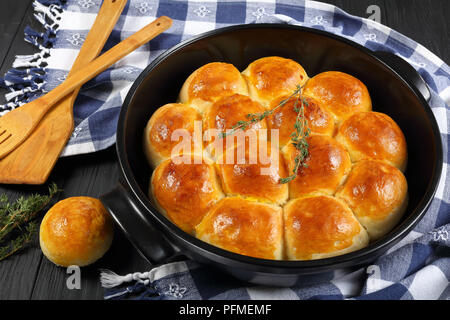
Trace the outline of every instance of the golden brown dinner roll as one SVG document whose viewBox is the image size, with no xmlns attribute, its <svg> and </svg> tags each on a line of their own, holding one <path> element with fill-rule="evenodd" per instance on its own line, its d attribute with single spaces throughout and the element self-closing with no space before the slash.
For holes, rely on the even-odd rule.
<svg viewBox="0 0 450 320">
<path fill-rule="evenodd" d="M 199 239 L 226 250 L 241 254 L 258 258 L 269 259 L 282 259 L 283 255 L 283 232 L 282 209 L 278 206 L 261 203 L 248 200 L 237 197 L 231 197 L 223 199 L 212 208 L 196 228 L 196 235 Z"/>
<path fill-rule="evenodd" d="M 201 112 L 212 103 L 223 97 L 237 93 L 247 95 L 248 93 L 247 85 L 244 79 L 240 73 L 232 64 L 219 62 L 213 62 L 200 67 L 189 76 L 183 85 L 180 94 L 179 99 L 181 103 L 189 103 Z"/>
<path fill-rule="evenodd" d="M 101 258 L 111 245 L 113 237 L 113 225 L 112 218 L 98 199 L 87 197 L 71 197 L 58 202 L 47 212 L 40 226 L 40 242 L 41 250 L 48 259 L 57 265 L 66 267 L 72 265 L 85 266 L 90 264 Z"/>
<path fill-rule="evenodd" d="M 311 135 L 307 140 L 309 147 L 309 154 L 305 161 L 306 167 L 300 167 L 295 179 L 289 183 L 290 197 L 292 199 L 311 193 L 318 192 L 332 195 L 343 182 L 347 176 L 351 169 L 351 161 L 348 153 L 343 146 L 342 146 L 332 138 L 328 136 L 318 135 Z M 295 164 L 294 159 L 299 152 L 292 144 L 288 144 L 282 151 L 289 169 L 290 174 L 293 170 Z"/>
<path fill-rule="evenodd" d="M 270 109 L 274 108 L 283 101 L 287 101 L 284 105 L 275 110 L 273 114 L 267 118 L 269 129 L 279 129 L 279 144 L 281 148 L 291 140 L 291 134 L 295 131 L 294 126 L 296 122 L 298 114 L 294 109 L 300 107 L 300 102 L 295 97 L 288 100 L 289 96 L 283 96 L 274 100 L 270 106 Z M 304 114 L 311 133 L 318 134 L 322 134 L 332 136 L 334 133 L 334 121 L 331 113 L 322 107 L 316 99 L 309 97 L 304 97 Z"/>
<path fill-rule="evenodd" d="M 190 137 L 190 148 L 189 153 L 194 151 L 194 125 L 197 120 L 199 124 L 199 135 L 198 144 L 202 146 L 202 120 L 200 115 L 197 110 L 185 104 L 171 103 L 163 106 L 158 109 L 149 120 L 145 129 L 144 140 L 144 151 L 151 166 L 155 167 L 164 160 L 170 158 L 175 146 L 180 143 L 184 136 L 178 136 L 178 138 L 172 136 L 175 130 L 180 129 L 186 130 L 186 134 Z"/>
<path fill-rule="evenodd" d="M 377 112 L 361 112 L 353 115 L 343 122 L 338 131 L 336 138 L 339 142 L 347 148 L 353 162 L 356 162 L 363 159 L 372 159 L 384 161 L 394 166 L 403 171 L 406 169 L 407 159 L 407 150 L 406 141 L 402 131 L 394 121 L 388 115 Z"/>
<path fill-rule="evenodd" d="M 220 134 L 225 132 L 230 129 L 240 121 L 244 121 L 248 120 L 247 115 L 251 113 L 263 113 L 265 110 L 259 103 L 252 100 L 247 96 L 238 94 L 227 96 L 220 99 L 211 106 L 206 108 L 203 117 L 203 127 L 207 141 L 213 144 L 217 142 L 222 142 L 220 147 L 216 147 L 221 153 L 226 146 L 226 139 L 221 138 Z M 266 121 L 264 118 L 263 120 L 249 125 L 247 130 L 253 130 L 266 129 L 267 127 Z M 212 155 L 215 155 L 215 147 L 209 148 Z M 207 130 L 211 130 L 209 135 L 205 133 Z M 218 138 L 223 141 L 215 140 Z"/>
<path fill-rule="evenodd" d="M 340 123 L 346 118 L 356 112 L 363 111 L 371 111 L 372 107 L 371 99 L 368 91 L 365 85 L 358 79 L 346 73 L 334 71 L 330 71 L 321 73 L 315 76 L 308 81 L 304 88 L 303 93 L 305 95 L 313 97 L 323 103 L 324 107 L 333 113 L 336 122 Z"/>
<path fill-rule="evenodd" d="M 349 205 L 362 225 L 366 228 L 371 240 L 377 239 L 389 232 L 401 218 L 406 208 L 408 200 L 407 193 L 407 182 L 401 171 L 394 167 L 381 161 L 369 160 L 362 160 L 354 165 L 352 170 L 347 180 L 335 195 L 342 199 Z"/>
<path fill-rule="evenodd" d="M 282 204 L 286 202 L 288 198 L 288 188 L 287 184 L 281 184 L 279 179 L 287 176 L 286 167 L 277 147 L 272 150 L 270 142 L 259 139 L 253 148 L 249 143 L 238 144 L 234 147 L 226 149 L 224 153 L 220 155 L 216 161 L 219 175 L 221 179 L 223 189 L 226 194 L 232 196 L 236 195 L 273 203 Z"/>
<path fill-rule="evenodd" d="M 189 155 L 189 159 L 184 163 L 174 158 L 166 160 L 159 165 L 154 171 L 151 178 L 150 195 L 162 213 L 166 214 L 170 220 L 183 230 L 189 233 L 194 232 L 194 227 L 198 224 L 209 209 L 213 206 L 215 202 L 222 198 L 223 194 L 218 181 L 213 163 L 207 159 L 197 155 Z"/>
<path fill-rule="evenodd" d="M 296 90 L 297 86 L 302 86 L 307 81 L 308 77 L 305 71 L 301 65 L 293 60 L 280 57 L 273 56 L 271 57 L 266 57 L 256 60 L 249 65 L 242 73 L 247 81 L 249 90 L 250 97 L 254 100 L 259 101 L 263 106 L 268 107 L 272 101 L 274 99 L 283 95 L 290 95 Z"/>
<path fill-rule="evenodd" d="M 369 239 L 366 231 L 360 224 L 353 214 L 349 207 L 342 201 L 330 196 L 319 195 L 295 199 L 288 202 L 284 209 L 284 223 L 286 255 L 289 260 L 305 260 L 326 258 L 339 255 L 360 249 L 368 245 Z"/>
</svg>

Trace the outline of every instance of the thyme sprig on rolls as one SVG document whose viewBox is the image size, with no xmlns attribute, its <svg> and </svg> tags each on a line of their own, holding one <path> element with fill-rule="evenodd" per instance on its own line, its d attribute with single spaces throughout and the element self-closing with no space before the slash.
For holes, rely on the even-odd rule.
<svg viewBox="0 0 450 320">
<path fill-rule="evenodd" d="M 35 220 L 37 214 L 47 206 L 59 190 L 55 184 L 51 184 L 49 188 L 49 195 L 43 195 L 35 194 L 28 197 L 21 197 L 11 204 L 8 198 L 5 194 L 0 195 L 0 261 L 10 256 L 31 242 L 38 228 L 38 224 Z"/>
<path fill-rule="evenodd" d="M 271 109 L 260 113 L 251 113 L 246 115 L 248 120 L 242 120 L 233 125 L 231 130 L 221 133 L 223 138 L 234 133 L 239 130 L 245 131 L 251 124 L 261 121 L 274 113 L 278 109 L 284 106 L 289 101 L 294 98 L 296 98 L 293 108 L 297 115 L 294 125 L 294 130 L 290 136 L 291 138 L 292 144 L 298 151 L 298 152 L 294 160 L 294 167 L 291 175 L 285 178 L 280 178 L 280 183 L 283 184 L 288 183 L 296 178 L 300 167 L 307 167 L 305 161 L 309 153 L 309 145 L 306 138 L 310 135 L 310 130 L 305 114 L 304 107 L 308 106 L 308 102 L 301 95 L 302 86 L 298 85 L 290 96 L 283 100 L 277 105 Z"/>
</svg>

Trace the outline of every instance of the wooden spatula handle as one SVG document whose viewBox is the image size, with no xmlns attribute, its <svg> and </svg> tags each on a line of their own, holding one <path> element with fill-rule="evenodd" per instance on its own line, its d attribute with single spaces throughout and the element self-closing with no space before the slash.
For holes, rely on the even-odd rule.
<svg viewBox="0 0 450 320">
<path fill-rule="evenodd" d="M 127 2 L 127 0 L 104 0 L 101 6 L 94 22 L 76 58 L 68 75 L 68 79 L 77 71 L 90 62 L 98 55 L 106 42 L 108 37 L 111 33 Z"/>
<path fill-rule="evenodd" d="M 105 70 L 113 64 L 133 51 L 169 28 L 172 24 L 172 20 L 165 16 L 161 16 L 151 23 L 118 44 L 85 66 L 74 73 L 65 81 L 60 85 L 39 99 L 42 101 L 42 108 L 34 108 L 33 112 L 36 117 L 41 117 L 56 103 L 62 98 L 74 90 L 78 86 L 83 84 Z"/>
</svg>

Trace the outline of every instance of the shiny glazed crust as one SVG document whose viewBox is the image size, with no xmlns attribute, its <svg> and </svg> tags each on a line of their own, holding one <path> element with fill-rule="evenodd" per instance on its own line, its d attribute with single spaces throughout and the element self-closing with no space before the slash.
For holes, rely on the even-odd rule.
<svg viewBox="0 0 450 320">
<path fill-rule="evenodd" d="M 201 123 L 201 117 L 197 110 L 188 105 L 172 103 L 160 107 L 152 116 L 148 122 L 144 134 L 144 151 L 149 162 L 153 168 L 163 161 L 171 157 L 171 153 L 174 148 L 179 142 L 181 138 L 174 140 L 172 138 L 175 130 L 183 129 L 192 137 L 194 132 L 195 122 L 198 121 Z M 192 151 L 194 150 L 194 142 L 193 138 L 190 144 L 189 144 Z M 200 135 L 201 133 L 201 126 L 200 129 Z"/>
<path fill-rule="evenodd" d="M 353 115 L 343 122 L 339 129 L 336 139 L 338 141 L 346 147 L 350 154 L 352 161 L 355 162 L 365 159 L 381 160 L 394 166 L 403 171 L 406 169 L 407 157 L 407 150 L 406 141 L 402 131 L 394 121 L 388 115 L 377 112 L 361 112 Z"/>
<path fill-rule="evenodd" d="M 252 201 L 236 197 L 228 197 L 217 203 L 196 228 L 196 234 L 198 238 L 202 240 L 226 250 L 249 256 L 266 259 L 282 259 L 283 255 L 283 232 L 282 209 L 277 206 Z"/>
<path fill-rule="evenodd" d="M 203 117 L 203 128 L 208 151 L 213 155 L 216 155 L 216 151 L 221 154 L 228 147 L 226 143 L 227 139 L 218 139 L 219 135 L 228 131 L 239 121 L 246 118 L 246 115 L 250 113 L 261 113 L 266 110 L 257 102 L 252 100 L 247 96 L 238 94 L 234 94 L 234 95 L 223 97 L 210 106 L 206 108 Z M 267 129 L 266 119 L 259 122 L 251 124 L 246 130 L 248 135 L 250 131 L 255 131 L 255 138 L 259 129 Z M 239 131 L 239 133 L 243 133 L 243 131 Z"/>
<path fill-rule="evenodd" d="M 297 177 L 289 184 L 290 200 L 307 194 L 317 192 L 333 195 L 338 187 L 341 185 L 351 170 L 351 161 L 348 152 L 335 140 L 329 136 L 315 135 L 311 135 L 307 140 L 309 144 L 309 154 L 305 162 L 306 167 L 301 167 L 298 172 Z M 288 164 L 289 172 L 294 168 L 294 160 L 298 151 L 291 143 L 283 149 L 286 164 Z"/>
<path fill-rule="evenodd" d="M 259 102 L 267 108 L 273 100 L 284 95 L 291 95 L 298 85 L 303 86 L 308 79 L 308 77 L 305 71 L 301 65 L 293 60 L 279 57 L 265 57 L 252 62 L 242 73 L 247 81 L 249 90 L 249 94 L 252 99 Z"/>
<path fill-rule="evenodd" d="M 231 64 L 219 62 L 214 62 L 202 66 L 191 74 L 184 83 L 180 92 L 179 99 L 181 103 L 186 103 L 190 104 L 201 112 L 208 106 L 219 99 L 236 93 L 247 95 L 248 91 L 247 84 L 238 70 Z"/>
<path fill-rule="evenodd" d="M 287 177 L 287 172 L 286 167 L 280 154 L 274 155 L 272 154 L 270 142 L 258 142 L 258 150 L 253 152 L 249 147 L 245 146 L 245 157 L 240 157 L 238 149 L 241 145 L 227 149 L 216 161 L 219 175 L 221 179 L 223 189 L 226 194 L 230 196 L 238 195 L 244 197 L 255 199 L 263 202 L 267 202 L 279 204 L 284 204 L 288 198 L 288 185 L 279 183 L 280 178 Z"/>
<path fill-rule="evenodd" d="M 40 226 L 40 246 L 45 256 L 51 261 L 57 265 L 66 267 L 72 265 L 85 266 L 90 264 L 101 258 L 111 245 L 113 237 L 113 224 L 112 219 L 101 202 L 97 199 L 86 197 L 71 197 L 58 202 L 47 212 Z"/>
<path fill-rule="evenodd" d="M 180 163 L 174 159 L 168 159 L 161 163 L 154 171 L 150 182 L 151 186 L 149 196 L 153 198 L 155 203 L 164 214 L 172 221 L 183 230 L 189 233 L 193 233 L 195 227 L 211 207 L 224 196 L 217 178 L 214 166 L 211 162 L 203 160 L 200 156 L 192 155 L 189 163 Z"/>
<path fill-rule="evenodd" d="M 295 99 L 287 100 L 290 95 L 286 95 L 274 100 L 269 107 L 274 108 L 283 101 L 287 101 L 283 106 L 279 108 L 270 116 L 267 119 L 269 129 L 279 129 L 279 143 L 281 147 L 285 146 L 290 141 L 292 130 L 296 121 L 297 115 L 298 115 L 294 108 L 300 106 L 300 102 Z M 304 96 L 305 103 L 305 117 L 308 121 L 308 125 L 312 134 L 321 134 L 331 136 L 333 136 L 335 128 L 334 120 L 331 113 L 321 106 L 320 102 L 313 98 Z"/>
<path fill-rule="evenodd" d="M 350 207 L 353 211 L 356 217 L 367 230 L 372 240 L 379 238 L 391 230 L 400 219 L 405 211 L 408 202 L 407 191 L 407 183 L 406 179 L 400 170 L 388 164 L 379 161 L 369 160 L 363 160 L 355 164 L 347 180 L 340 190 L 336 194 L 337 197 L 344 200 Z"/>
<path fill-rule="evenodd" d="M 367 233 L 357 220 L 348 206 L 343 202 L 333 197 L 322 195 L 316 195 L 292 200 L 285 206 L 284 212 L 286 255 L 290 260 L 305 260 L 325 258 L 338 255 L 357 250 L 364 247 L 368 244 L 369 240 Z"/>
<path fill-rule="evenodd" d="M 168 131 L 188 126 L 193 119 L 202 119 L 203 149 L 183 156 L 201 160 L 196 165 L 176 164 L 158 149 L 159 145 L 149 138 L 144 149 L 148 155 L 150 165 L 156 164 L 150 184 L 149 196 L 162 213 L 183 230 L 207 242 L 229 251 L 260 258 L 300 260 L 318 259 L 339 255 L 365 247 L 369 242 L 388 233 L 402 217 L 408 203 L 407 184 L 402 172 L 390 164 L 404 170 L 407 160 L 406 143 L 402 132 L 392 119 L 381 113 L 373 112 L 370 96 L 364 84 L 353 76 L 337 71 L 323 72 L 310 79 L 301 65 L 292 60 L 279 57 L 268 57 L 255 60 L 241 74 L 233 65 L 219 62 L 208 64 L 194 71 L 185 82 L 180 93 L 181 104 L 168 108 L 174 113 L 165 116 L 158 109 L 148 123 L 166 124 L 175 119 Z M 298 84 L 302 85 L 306 119 L 311 132 L 308 138 L 309 153 L 296 178 L 288 184 L 280 184 L 279 180 L 292 174 L 297 151 L 290 141 L 297 115 L 295 99 L 291 99 L 265 119 L 220 139 L 220 133 L 234 127 L 238 121 L 248 120 L 247 114 L 261 115 L 291 96 Z M 279 145 L 276 136 L 265 129 L 279 129 Z M 270 153 L 272 147 L 280 151 L 278 156 Z M 250 149 L 249 143 L 256 141 L 257 149 Z M 215 136 L 207 134 L 209 129 L 216 129 Z M 261 234 L 274 235 L 268 239 Z M 372 157 L 379 160 L 361 160 Z"/>
<path fill-rule="evenodd" d="M 322 102 L 323 106 L 329 110 L 334 115 L 336 123 L 340 123 L 354 113 L 362 111 L 372 111 L 372 106 L 371 99 L 368 91 L 366 87 L 361 81 L 354 77 L 345 73 L 334 71 L 330 71 L 321 73 L 310 79 L 304 88 L 303 95 L 313 97 Z"/>
</svg>

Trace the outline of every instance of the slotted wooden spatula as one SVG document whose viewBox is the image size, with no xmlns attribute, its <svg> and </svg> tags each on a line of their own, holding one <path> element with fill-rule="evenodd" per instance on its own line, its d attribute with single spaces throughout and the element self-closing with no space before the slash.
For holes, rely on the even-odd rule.
<svg viewBox="0 0 450 320">
<path fill-rule="evenodd" d="M 91 79 L 128 54 L 166 30 L 171 27 L 172 21 L 169 17 L 162 16 L 118 44 L 79 70 L 75 72 L 63 83 L 45 95 L 33 101 L 10 112 L 0 118 L 0 158 L 2 158 L 22 143 L 32 132 L 43 117 L 57 102 L 82 84 Z"/>
<path fill-rule="evenodd" d="M 70 93 L 76 88 L 91 79 L 128 54 L 166 30 L 171 26 L 172 21 L 169 17 L 162 16 L 118 44 L 88 64 L 77 71 L 64 82 L 45 95 L 10 112 L 0 118 L 0 158 L 2 158 L 23 142 L 31 133 L 43 117 L 57 102 Z"/>
<path fill-rule="evenodd" d="M 46 181 L 60 154 L 67 142 L 73 130 L 74 125 L 73 114 L 73 105 L 80 88 L 79 86 L 70 94 L 57 103 L 45 116 L 25 141 L 0 161 L 0 183 L 12 183 L 41 184 Z M 128 0 L 105 0 L 102 5 L 90 30 L 68 75 L 69 77 L 76 71 L 90 62 L 99 54 L 126 4 Z"/>
</svg>

